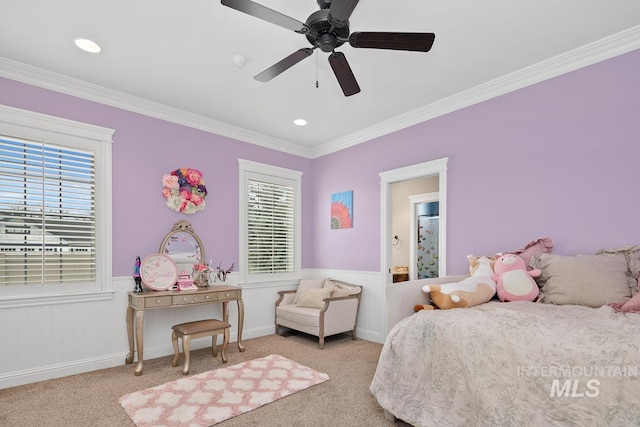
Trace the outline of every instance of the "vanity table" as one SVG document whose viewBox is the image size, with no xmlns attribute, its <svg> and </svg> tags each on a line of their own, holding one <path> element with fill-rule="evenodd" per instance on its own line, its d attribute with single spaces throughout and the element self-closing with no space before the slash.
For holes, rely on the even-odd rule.
<svg viewBox="0 0 640 427">
<path fill-rule="evenodd" d="M 236 301 L 238 310 L 237 327 L 237 343 L 239 351 L 243 353 L 242 335 L 244 319 L 244 310 L 241 287 L 233 285 L 193 286 L 179 290 L 173 290 L 181 283 L 178 277 L 190 276 L 195 266 L 203 264 L 205 259 L 205 251 L 201 240 L 187 221 L 178 221 L 161 242 L 158 253 L 147 256 L 140 267 L 140 278 L 148 289 L 141 292 L 129 292 L 126 319 L 129 347 L 129 352 L 125 361 L 127 365 L 133 363 L 134 351 L 138 352 L 137 363 L 133 373 L 137 376 L 141 375 L 143 370 L 143 349 L 144 314 L 146 310 L 167 309 L 176 309 L 193 305 L 221 303 L 224 323 L 229 321 L 229 301 Z"/>
<path fill-rule="evenodd" d="M 132 364 L 134 356 L 134 343 L 138 354 L 137 364 L 134 370 L 136 376 L 141 375 L 143 370 L 143 346 L 144 314 L 146 310 L 163 309 L 177 309 L 183 307 L 201 304 L 222 303 L 223 313 L 223 321 L 228 322 L 229 314 L 228 302 L 236 301 L 238 310 L 237 327 L 237 344 L 240 352 L 244 352 L 245 348 L 242 342 L 242 335 L 244 319 L 244 307 L 242 299 L 242 287 L 231 285 L 214 285 L 191 291 L 145 291 L 141 293 L 129 292 L 128 297 L 129 304 L 127 309 L 126 320 L 129 345 L 129 352 L 126 358 L 126 364 Z"/>
</svg>

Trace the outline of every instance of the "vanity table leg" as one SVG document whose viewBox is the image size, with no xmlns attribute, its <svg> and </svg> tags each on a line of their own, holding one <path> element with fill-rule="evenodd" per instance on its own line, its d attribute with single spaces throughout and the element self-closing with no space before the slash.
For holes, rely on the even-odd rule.
<svg viewBox="0 0 640 427">
<path fill-rule="evenodd" d="M 136 334 L 135 336 L 137 348 L 138 358 L 138 362 L 136 367 L 134 370 L 134 375 L 139 377 L 142 373 L 143 369 L 143 328 L 144 310 L 137 310 L 135 313 L 135 330 Z"/>
<path fill-rule="evenodd" d="M 238 348 L 240 352 L 244 352 L 245 348 L 242 342 L 242 335 L 244 320 L 244 308 L 243 299 L 237 300 L 238 314 L 238 333 L 237 342 Z"/>
<path fill-rule="evenodd" d="M 134 342 L 133 325 L 133 321 L 134 311 L 132 307 L 128 306 L 126 314 L 126 321 L 127 331 L 129 346 L 129 352 L 125 360 L 125 364 L 130 364 L 133 362 L 134 354 Z"/>
<path fill-rule="evenodd" d="M 240 352 L 244 352 L 245 348 L 242 342 L 242 335 L 244 320 L 244 306 L 243 302 L 240 298 L 238 301 L 237 299 L 238 313 L 238 319 L 237 342 L 238 348 Z M 228 301 L 222 301 L 223 319 L 224 323 L 229 321 L 229 308 Z"/>
<path fill-rule="evenodd" d="M 223 301 L 222 304 L 223 317 L 223 321 L 228 323 L 229 317 L 229 310 L 228 301 Z"/>
</svg>

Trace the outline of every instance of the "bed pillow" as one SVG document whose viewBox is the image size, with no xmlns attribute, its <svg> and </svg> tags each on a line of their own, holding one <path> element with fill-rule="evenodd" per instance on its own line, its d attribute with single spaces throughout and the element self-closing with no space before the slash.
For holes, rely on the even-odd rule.
<svg viewBox="0 0 640 427">
<path fill-rule="evenodd" d="M 628 270 L 627 272 L 629 285 L 632 296 L 636 295 L 640 290 L 638 287 L 638 279 L 640 275 L 640 258 L 637 253 L 640 249 L 640 245 L 631 246 L 620 248 L 601 249 L 597 254 L 619 254 L 624 255 L 628 265 Z"/>
<path fill-rule="evenodd" d="M 541 290 L 540 302 L 562 305 L 567 304 L 574 304 L 598 307 L 623 300 L 632 296 L 633 278 L 629 266 L 628 247 L 623 250 L 611 250 L 593 255 L 576 255 L 572 256 L 556 255 L 546 253 L 533 255 L 529 266 L 542 270 L 538 280 Z"/>
<path fill-rule="evenodd" d="M 302 291 L 299 300 L 296 305 L 299 307 L 316 308 L 323 308 L 325 304 L 324 299 L 331 297 L 332 288 L 307 288 Z"/>
</svg>

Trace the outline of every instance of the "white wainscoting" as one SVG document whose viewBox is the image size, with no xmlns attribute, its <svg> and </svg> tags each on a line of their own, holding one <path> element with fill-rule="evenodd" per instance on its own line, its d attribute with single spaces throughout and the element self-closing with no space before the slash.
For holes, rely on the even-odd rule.
<svg viewBox="0 0 640 427">
<path fill-rule="evenodd" d="M 374 342 L 383 343 L 386 336 L 385 318 L 386 314 L 385 296 L 384 292 L 385 282 L 385 276 L 379 272 L 367 272 L 340 270 L 308 269 L 303 272 L 304 278 L 327 277 L 363 286 L 363 289 L 357 323 L 356 336 L 363 339 Z"/>
<path fill-rule="evenodd" d="M 133 281 L 131 277 L 114 278 L 114 295 L 112 300 L 104 301 L 70 303 L 0 309 L 0 340 L 2 347 L 0 354 L 0 389 L 124 364 L 128 349 L 125 317 L 127 304 L 127 293 L 133 289 Z M 308 269 L 303 271 L 303 277 L 329 277 L 364 286 L 356 333 L 359 338 L 382 343 L 385 336 L 384 329 L 384 276 L 377 272 L 356 272 L 352 271 Z M 145 311 L 144 346 L 144 356 L 146 360 L 173 354 L 170 331 L 173 324 L 206 317 L 222 317 L 221 306 L 217 304 L 178 308 Z M 242 341 L 274 333 L 274 307 L 278 290 L 296 288 L 294 283 L 243 286 L 243 297 L 245 308 L 245 321 Z M 236 327 L 237 309 L 235 303 L 230 303 L 231 342 L 236 342 L 237 331 Z M 210 345 L 210 339 L 203 338 L 192 342 L 192 349 L 203 348 Z M 238 351 L 237 347 L 231 346 L 227 351 Z M 234 277 L 230 277 L 229 283 L 234 283 Z"/>
</svg>

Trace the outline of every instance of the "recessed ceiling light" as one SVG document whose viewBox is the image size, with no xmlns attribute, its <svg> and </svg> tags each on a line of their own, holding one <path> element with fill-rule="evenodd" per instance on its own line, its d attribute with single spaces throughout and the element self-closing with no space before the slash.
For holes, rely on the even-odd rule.
<svg viewBox="0 0 640 427">
<path fill-rule="evenodd" d="M 75 41 L 76 46 L 85 51 L 91 53 L 98 53 L 101 51 L 101 47 L 96 43 L 88 39 L 80 38 L 76 38 Z"/>
<path fill-rule="evenodd" d="M 303 119 L 296 119 L 292 122 L 296 125 L 299 126 L 303 126 L 307 125 L 307 121 Z"/>
<path fill-rule="evenodd" d="M 246 64 L 247 59 L 245 55 L 240 54 L 236 54 L 232 56 L 233 63 L 234 63 L 236 67 L 241 68 Z"/>
</svg>

